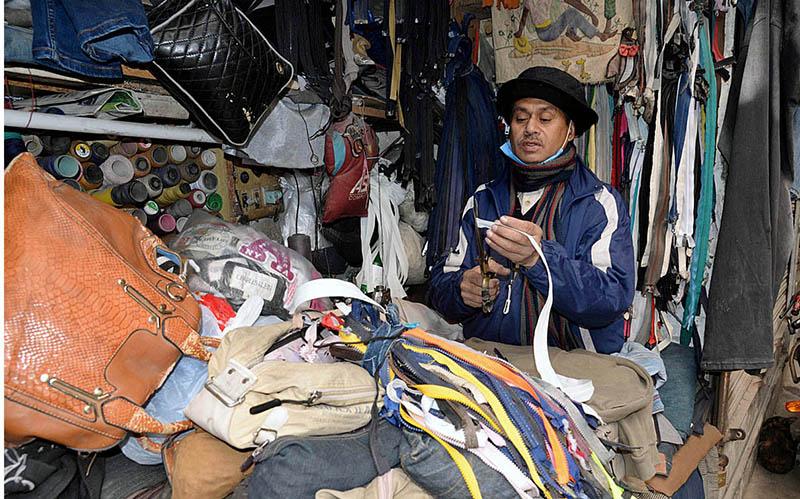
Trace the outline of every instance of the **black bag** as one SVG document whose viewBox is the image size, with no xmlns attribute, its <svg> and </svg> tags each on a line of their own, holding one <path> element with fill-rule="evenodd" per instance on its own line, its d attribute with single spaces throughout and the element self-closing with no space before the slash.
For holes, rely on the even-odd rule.
<svg viewBox="0 0 800 499">
<path fill-rule="evenodd" d="M 170 93 L 207 131 L 234 146 L 241 146 L 247 143 L 251 133 L 270 110 L 280 94 L 293 78 L 294 69 L 291 64 L 274 49 L 269 42 L 231 0 L 166 0 L 148 12 L 148 20 L 154 42 L 154 60 L 150 68 L 155 77 Z"/>
</svg>

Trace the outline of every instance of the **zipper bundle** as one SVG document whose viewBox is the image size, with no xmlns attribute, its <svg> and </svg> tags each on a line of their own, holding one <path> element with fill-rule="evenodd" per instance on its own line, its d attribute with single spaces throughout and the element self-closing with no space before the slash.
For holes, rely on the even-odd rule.
<svg viewBox="0 0 800 499">
<path fill-rule="evenodd" d="M 429 334 L 418 328 L 408 330 L 389 347 L 377 373 L 386 389 L 383 416 L 395 424 L 412 431 L 427 433 L 443 446 L 456 463 L 473 497 L 482 497 L 480 486 L 462 451 L 473 453 L 489 466 L 502 474 L 521 497 L 542 494 L 546 497 L 622 497 L 622 492 L 605 468 L 613 455 L 595 436 L 591 426 L 597 421 L 585 414 L 581 405 L 577 405 L 552 385 L 529 377 L 505 361 Z"/>
</svg>

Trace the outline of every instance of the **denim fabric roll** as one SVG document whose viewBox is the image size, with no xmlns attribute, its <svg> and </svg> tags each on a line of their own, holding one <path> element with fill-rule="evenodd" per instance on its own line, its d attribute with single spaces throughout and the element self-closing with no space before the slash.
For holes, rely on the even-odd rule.
<svg viewBox="0 0 800 499">
<path fill-rule="evenodd" d="M 40 137 L 43 147 L 43 153 L 47 155 L 53 155 L 55 156 L 65 154 L 69 151 L 71 141 L 70 137 L 57 135 L 42 135 Z"/>
<path fill-rule="evenodd" d="M 90 145 L 91 151 L 91 155 L 89 161 L 96 164 L 101 164 L 109 157 L 110 153 L 109 149 L 106 145 L 101 142 L 91 142 Z"/>
</svg>

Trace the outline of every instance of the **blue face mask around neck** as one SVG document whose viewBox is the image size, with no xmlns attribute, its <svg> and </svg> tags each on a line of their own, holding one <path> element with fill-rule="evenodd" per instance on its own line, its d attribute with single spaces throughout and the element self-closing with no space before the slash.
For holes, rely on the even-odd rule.
<svg viewBox="0 0 800 499">
<path fill-rule="evenodd" d="M 521 164 L 535 166 L 547 163 L 560 156 L 564 151 L 564 149 L 568 141 L 570 130 L 572 126 L 571 120 L 568 125 L 568 129 L 564 140 L 559 150 L 548 158 L 538 163 L 527 163 L 519 158 L 513 151 L 512 149 L 510 140 L 506 141 L 500 148 L 503 153 L 513 160 Z"/>
</svg>

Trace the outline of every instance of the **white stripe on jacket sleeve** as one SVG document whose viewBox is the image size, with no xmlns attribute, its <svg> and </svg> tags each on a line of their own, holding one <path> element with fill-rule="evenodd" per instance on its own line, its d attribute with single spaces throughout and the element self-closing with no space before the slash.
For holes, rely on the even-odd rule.
<svg viewBox="0 0 800 499">
<path fill-rule="evenodd" d="M 606 225 L 599 239 L 592 245 L 591 254 L 592 264 L 604 272 L 611 266 L 611 260 L 610 249 L 611 241 L 614 231 L 618 228 L 619 220 L 619 215 L 615 198 L 607 188 L 603 187 L 600 191 L 595 194 L 595 198 L 603 208 L 607 221 Z"/>
</svg>

